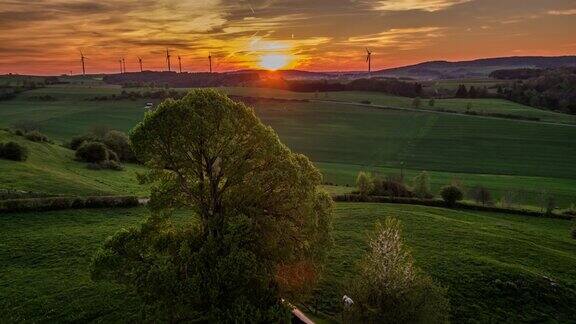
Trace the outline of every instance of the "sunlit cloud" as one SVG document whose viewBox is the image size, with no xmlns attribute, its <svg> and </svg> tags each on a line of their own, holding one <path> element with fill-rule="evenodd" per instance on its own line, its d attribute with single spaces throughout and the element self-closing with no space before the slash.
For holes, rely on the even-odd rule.
<svg viewBox="0 0 576 324">
<path fill-rule="evenodd" d="M 380 33 L 348 38 L 348 43 L 353 44 L 358 44 L 369 47 L 379 47 L 396 48 L 400 50 L 412 50 L 425 47 L 431 44 L 433 39 L 444 36 L 443 28 L 437 27 L 420 27 L 416 28 L 391 29 Z"/>
<path fill-rule="evenodd" d="M 576 9 L 568 9 L 566 10 L 554 10 L 548 11 L 548 14 L 553 15 L 559 16 L 572 15 L 576 15 Z"/>
<path fill-rule="evenodd" d="M 473 0 L 379 0 L 374 4 L 374 9 L 378 10 L 389 11 L 397 11 L 420 10 L 432 12 L 436 11 L 443 10 L 452 6 L 472 1 Z"/>
</svg>

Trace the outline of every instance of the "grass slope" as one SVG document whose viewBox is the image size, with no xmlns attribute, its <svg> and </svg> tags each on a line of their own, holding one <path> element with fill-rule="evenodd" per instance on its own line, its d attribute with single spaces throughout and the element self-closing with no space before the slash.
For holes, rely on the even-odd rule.
<svg viewBox="0 0 576 324">
<path fill-rule="evenodd" d="M 21 137 L 12 135 L 4 131 L 0 131 L 0 142 L 15 141 L 27 147 L 30 153 L 28 160 L 24 162 L 18 162 L 0 159 L 0 189 L 10 189 L 30 191 L 49 194 L 68 195 L 101 195 L 110 194 L 115 195 L 130 194 L 147 195 L 147 189 L 139 185 L 136 180 L 136 173 L 144 169 L 139 166 L 126 164 L 124 171 L 102 170 L 88 170 L 86 164 L 74 161 L 74 151 L 53 144 L 32 142 Z"/>
<path fill-rule="evenodd" d="M 448 288 L 453 308 L 453 322 L 576 321 L 573 305 L 576 301 L 576 242 L 568 237 L 569 222 L 560 220 L 531 218 L 476 212 L 466 212 L 416 206 L 337 203 L 334 226 L 336 245 L 330 256 L 321 292 L 319 305 L 326 314 L 337 315 L 340 298 L 345 291 L 345 282 L 354 274 L 354 265 L 366 250 L 366 236 L 373 228 L 374 222 L 389 216 L 396 216 L 402 221 L 406 243 L 412 248 L 417 264 Z M 138 320 L 138 299 L 121 287 L 108 283 L 93 283 L 88 276 L 90 258 L 106 237 L 120 229 L 138 224 L 144 219 L 146 212 L 144 208 L 62 211 L 58 212 L 11 214 L 0 216 L 0 234 L 2 238 L 0 254 L 0 315 L 4 322 L 113 322 Z M 186 215 L 177 215 L 178 222 L 186 219 Z"/>
</svg>

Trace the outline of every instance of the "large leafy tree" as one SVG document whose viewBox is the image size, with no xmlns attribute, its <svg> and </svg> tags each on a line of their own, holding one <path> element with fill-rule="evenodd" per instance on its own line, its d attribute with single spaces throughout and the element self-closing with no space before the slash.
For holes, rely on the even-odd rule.
<svg viewBox="0 0 576 324">
<path fill-rule="evenodd" d="M 262 124 L 251 109 L 214 90 L 193 90 L 181 100 L 167 100 L 145 116 L 144 120 L 132 130 L 130 137 L 137 158 L 146 163 L 150 171 L 140 178 L 152 186 L 150 206 L 152 216 L 141 227 L 122 231 L 109 239 L 93 261 L 92 276 L 96 279 L 108 278 L 134 287 L 145 303 L 148 319 L 176 321 L 189 320 L 266 322 L 279 320 L 288 313 L 282 299 L 294 302 L 306 297 L 319 275 L 327 248 L 331 245 L 331 198 L 319 190 L 321 175 L 306 157 L 292 152 L 280 142 L 274 131 Z"/>
</svg>

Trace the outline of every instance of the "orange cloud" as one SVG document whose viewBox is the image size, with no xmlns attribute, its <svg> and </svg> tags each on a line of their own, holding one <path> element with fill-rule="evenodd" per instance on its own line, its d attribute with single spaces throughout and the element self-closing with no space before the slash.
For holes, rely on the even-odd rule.
<svg viewBox="0 0 576 324">
<path fill-rule="evenodd" d="M 473 1 L 471 0 L 381 0 L 376 2 L 374 9 L 378 10 L 391 11 L 421 10 L 432 12 L 442 10 L 458 4 Z"/>
</svg>

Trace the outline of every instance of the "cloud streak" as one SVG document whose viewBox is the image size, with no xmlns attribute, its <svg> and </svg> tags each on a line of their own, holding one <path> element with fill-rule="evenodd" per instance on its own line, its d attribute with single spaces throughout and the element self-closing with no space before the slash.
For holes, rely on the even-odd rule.
<svg viewBox="0 0 576 324">
<path fill-rule="evenodd" d="M 374 8 L 375 10 L 392 11 L 397 11 L 420 10 L 432 12 L 443 10 L 456 5 L 472 1 L 473 0 L 381 0 L 376 2 Z"/>
</svg>

